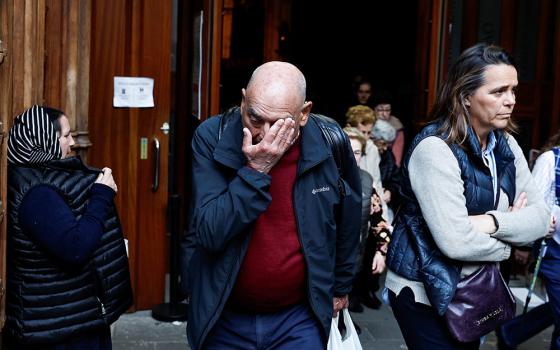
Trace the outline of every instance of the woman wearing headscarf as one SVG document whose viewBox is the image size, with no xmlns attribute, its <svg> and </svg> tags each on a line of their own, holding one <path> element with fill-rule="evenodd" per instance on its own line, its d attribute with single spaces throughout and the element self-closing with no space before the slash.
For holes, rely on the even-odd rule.
<svg viewBox="0 0 560 350">
<path fill-rule="evenodd" d="M 86 167 L 78 157 L 69 157 L 70 149 L 74 142 L 67 117 L 60 111 L 47 107 L 33 106 L 15 119 L 8 139 L 8 220 L 6 321 L 3 334 L 8 349 L 78 349 L 82 350 L 111 349 L 110 325 L 131 305 L 132 297 L 128 261 L 121 228 L 113 201 L 117 188 L 109 167 L 101 171 Z"/>
</svg>

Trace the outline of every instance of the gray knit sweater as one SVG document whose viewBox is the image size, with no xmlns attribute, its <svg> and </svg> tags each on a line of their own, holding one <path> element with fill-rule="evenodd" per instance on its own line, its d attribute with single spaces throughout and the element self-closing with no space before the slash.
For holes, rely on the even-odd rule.
<svg viewBox="0 0 560 350">
<path fill-rule="evenodd" d="M 441 252 L 450 258 L 464 262 L 461 274 L 465 276 L 475 271 L 481 262 L 493 261 L 498 262 L 508 258 L 511 251 L 511 245 L 526 245 L 547 234 L 550 217 L 550 212 L 535 184 L 522 151 L 513 136 L 509 135 L 508 143 L 515 156 L 516 178 L 516 199 L 522 191 L 527 193 L 527 207 L 508 213 L 509 201 L 506 193 L 502 189 L 497 210 L 486 212 L 493 215 L 498 222 L 499 229 L 491 235 L 476 230 L 471 223 L 467 211 L 463 183 L 458 162 L 448 145 L 438 137 L 432 136 L 421 141 L 414 150 L 411 156 L 408 167 L 412 189 L 419 203 L 425 220 Z M 406 285 L 413 290 L 416 302 L 430 305 L 422 282 L 411 281 L 388 270 L 385 286 L 397 295 Z"/>
</svg>

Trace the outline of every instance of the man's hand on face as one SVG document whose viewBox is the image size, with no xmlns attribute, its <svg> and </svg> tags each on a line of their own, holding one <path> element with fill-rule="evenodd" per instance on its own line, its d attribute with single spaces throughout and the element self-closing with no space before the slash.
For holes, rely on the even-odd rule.
<svg viewBox="0 0 560 350">
<path fill-rule="evenodd" d="M 268 131 L 261 141 L 253 146 L 252 141 L 252 136 L 248 128 L 243 128 L 244 136 L 242 150 L 247 159 L 247 166 L 260 172 L 268 173 L 281 158 L 286 151 L 291 146 L 294 133 L 295 122 L 292 118 L 278 119 Z"/>
</svg>

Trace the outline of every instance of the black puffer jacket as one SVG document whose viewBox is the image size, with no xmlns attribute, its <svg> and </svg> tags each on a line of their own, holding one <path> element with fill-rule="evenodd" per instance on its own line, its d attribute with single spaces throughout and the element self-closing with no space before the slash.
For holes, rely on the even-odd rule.
<svg viewBox="0 0 560 350">
<path fill-rule="evenodd" d="M 109 211 L 100 245 L 89 260 L 81 266 L 66 266 L 52 257 L 38 245 L 22 230 L 18 216 L 20 205 L 26 193 L 37 185 L 48 185 L 57 190 L 77 217 L 83 214 L 87 206 L 89 189 L 97 177 L 99 171 L 85 167 L 79 158 L 67 158 L 29 167 L 10 165 L 8 179 L 9 183 L 8 196 L 9 205 L 8 218 L 8 245 L 6 325 L 4 329 L 21 343 L 27 344 L 60 342 L 69 337 L 77 336 L 83 332 L 105 327 L 116 320 L 132 304 L 132 294 L 128 262 L 120 223 L 114 205 Z"/>
</svg>

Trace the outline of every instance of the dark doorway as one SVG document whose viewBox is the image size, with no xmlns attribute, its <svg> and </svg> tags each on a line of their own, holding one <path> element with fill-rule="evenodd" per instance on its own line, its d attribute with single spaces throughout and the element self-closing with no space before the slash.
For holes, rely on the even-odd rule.
<svg viewBox="0 0 560 350">
<path fill-rule="evenodd" d="M 348 107 L 354 104 L 352 86 L 354 77 L 360 74 L 372 83 L 372 90 L 374 94 L 381 89 L 385 89 L 392 93 L 394 102 L 393 111 L 405 124 L 412 114 L 413 100 L 412 92 L 414 79 L 415 55 L 416 7 L 403 11 L 403 4 L 398 2 L 362 1 L 350 1 L 331 3 L 314 0 L 294 3 L 293 18 L 292 49 L 290 53 L 290 60 L 302 68 L 308 79 L 308 96 L 315 103 L 314 111 L 327 114 L 341 122 L 345 119 L 344 115 Z"/>
<path fill-rule="evenodd" d="M 362 75 L 372 82 L 374 93 L 384 88 L 392 94 L 394 114 L 407 126 L 411 125 L 414 104 L 413 89 L 415 76 L 417 15 L 416 5 L 412 3 L 405 5 L 397 2 L 361 1 L 353 0 L 331 3 L 317 0 L 293 1 L 290 21 L 284 24 L 279 52 L 283 60 L 296 64 L 305 74 L 308 84 L 308 98 L 314 102 L 313 112 L 325 114 L 344 124 L 346 109 L 353 104 L 352 82 L 355 76 Z M 222 110 L 239 103 L 241 88 L 245 86 L 253 69 L 262 63 L 263 40 L 262 31 L 266 9 L 257 1 L 236 1 L 233 6 L 229 57 L 222 60 L 221 71 L 220 106 Z M 404 11 L 403 6 L 413 7 Z"/>
</svg>

